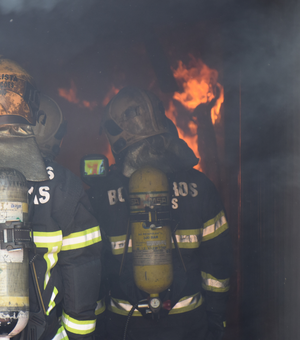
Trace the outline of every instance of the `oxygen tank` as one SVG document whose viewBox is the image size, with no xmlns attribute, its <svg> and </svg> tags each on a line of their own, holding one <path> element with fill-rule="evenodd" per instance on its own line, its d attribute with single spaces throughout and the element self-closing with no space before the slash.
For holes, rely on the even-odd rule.
<svg viewBox="0 0 300 340">
<path fill-rule="evenodd" d="M 25 327 L 29 318 L 29 286 L 28 279 L 29 271 L 28 254 L 26 248 L 30 246 L 31 242 L 30 237 L 30 230 L 24 227 L 24 222 L 27 221 L 28 213 L 27 193 L 28 191 L 26 180 L 22 173 L 16 170 L 8 168 L 0 168 L 0 261 L 0 339 L 9 339 L 22 331 Z"/>
<path fill-rule="evenodd" d="M 171 284 L 173 279 L 172 256 L 172 238 L 170 224 L 170 203 L 168 181 L 166 175 L 161 171 L 155 168 L 149 167 L 143 167 L 132 174 L 129 184 L 131 227 L 132 243 L 134 280 L 138 288 L 150 295 L 149 306 L 153 312 L 158 312 L 161 307 L 161 302 L 158 294 L 168 288 Z"/>
</svg>

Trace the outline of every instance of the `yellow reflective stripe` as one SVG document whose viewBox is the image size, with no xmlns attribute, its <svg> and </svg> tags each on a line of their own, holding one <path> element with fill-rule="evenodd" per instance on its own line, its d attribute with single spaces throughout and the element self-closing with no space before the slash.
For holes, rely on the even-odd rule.
<svg viewBox="0 0 300 340">
<path fill-rule="evenodd" d="M 49 315 L 51 311 L 55 306 L 56 305 L 55 303 L 55 299 L 58 293 L 58 291 L 56 287 L 54 287 L 50 300 L 48 306 L 48 310 L 47 308 L 46 314 Z"/>
<path fill-rule="evenodd" d="M 132 306 L 128 301 L 112 298 L 110 299 L 110 303 L 107 308 L 110 311 L 120 315 L 127 316 L 129 313 L 132 307 Z M 132 316 L 142 316 L 142 315 L 136 308 Z"/>
<path fill-rule="evenodd" d="M 176 240 L 179 247 L 180 248 L 198 248 L 201 242 L 201 235 L 202 231 L 199 227 L 199 229 L 181 230 L 177 230 L 175 234 Z M 174 244 L 173 247 L 174 249 Z"/>
<path fill-rule="evenodd" d="M 207 273 L 203 272 L 201 272 L 203 283 L 202 281 L 202 285 L 203 289 L 210 291 L 217 292 L 226 292 L 229 290 L 230 286 L 230 280 L 229 278 L 225 279 L 218 279 Z"/>
<path fill-rule="evenodd" d="M 71 317 L 64 312 L 63 311 L 62 318 L 62 324 L 66 330 L 70 332 L 75 334 L 79 334 L 83 335 L 92 333 L 95 329 L 96 324 L 96 320 L 82 320 L 84 321 L 77 320 Z"/>
<path fill-rule="evenodd" d="M 44 290 L 49 282 L 51 269 L 55 266 L 58 260 L 58 256 L 57 256 L 61 249 L 62 245 L 62 230 L 54 232 L 39 232 L 33 231 L 33 240 L 37 248 L 47 248 L 47 252 L 43 256 L 45 260 L 47 265 L 47 269 L 45 274 L 44 285 Z"/>
<path fill-rule="evenodd" d="M 65 237 L 63 237 L 62 246 L 62 251 L 77 249 L 86 247 L 93 244 L 100 242 L 102 240 L 100 231 L 99 226 L 98 226 L 79 232 L 71 233 L 71 234 Z"/>
<path fill-rule="evenodd" d="M 191 296 L 184 297 L 178 301 L 168 314 L 175 314 L 184 313 L 195 309 L 202 305 L 203 301 L 203 298 L 201 294 L 199 293 L 197 293 Z"/>
<path fill-rule="evenodd" d="M 227 228 L 228 230 L 228 225 L 226 219 L 224 211 L 221 211 L 216 217 L 206 222 L 203 227 L 202 237 L 202 241 L 206 241 L 216 237 L 226 230 Z"/>
<path fill-rule="evenodd" d="M 119 236 L 113 236 L 109 237 L 109 238 L 111 245 L 113 255 L 118 255 L 123 254 L 125 246 L 126 239 L 126 235 L 121 235 Z M 132 252 L 132 240 L 130 236 L 128 244 L 128 248 L 127 252 Z"/>
<path fill-rule="evenodd" d="M 171 310 L 168 314 L 177 314 L 187 312 L 195 309 L 199 307 L 203 302 L 203 298 L 200 292 L 190 296 L 186 296 L 179 300 Z M 112 298 L 111 297 L 110 304 L 107 309 L 119 315 L 127 316 L 132 308 L 132 306 L 128 301 Z M 142 316 L 142 315 L 136 308 L 132 316 Z"/>
<path fill-rule="evenodd" d="M 48 245 L 51 244 L 52 246 L 55 245 L 59 245 L 62 241 L 62 232 L 60 229 L 59 231 L 51 232 L 41 232 L 33 231 L 33 240 L 36 246 L 40 248 L 48 248 Z"/>
<path fill-rule="evenodd" d="M 95 311 L 95 315 L 99 315 L 104 312 L 106 307 L 104 299 L 97 301 L 97 305 Z"/>
<path fill-rule="evenodd" d="M 65 330 L 63 326 L 61 326 L 58 330 L 55 336 L 52 340 L 69 340 L 69 339 Z"/>
</svg>

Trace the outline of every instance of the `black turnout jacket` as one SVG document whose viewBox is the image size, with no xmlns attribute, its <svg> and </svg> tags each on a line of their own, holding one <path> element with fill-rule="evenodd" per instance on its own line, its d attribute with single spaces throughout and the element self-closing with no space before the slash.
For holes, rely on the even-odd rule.
<svg viewBox="0 0 300 340">
<path fill-rule="evenodd" d="M 168 289 L 160 294 L 162 301 L 171 300 L 171 311 L 162 308 L 158 319 L 146 314 L 143 310 L 136 309 L 128 324 L 128 339 L 206 339 L 208 323 L 207 315 L 217 315 L 222 327 L 224 313 L 226 308 L 226 301 L 229 289 L 229 280 L 231 264 L 231 245 L 227 221 L 224 209 L 218 193 L 212 182 L 202 173 L 194 169 L 168 175 L 170 191 L 173 226 L 172 224 L 173 242 L 172 258 L 173 264 L 173 283 Z M 89 195 L 102 227 L 106 242 L 106 254 L 103 262 L 108 280 L 107 287 L 108 297 L 106 303 L 107 318 L 105 322 L 109 339 L 121 339 L 128 315 L 134 304 L 143 298 L 147 298 L 147 294 L 138 289 L 134 282 L 132 257 L 131 236 L 127 245 L 127 255 L 123 257 L 129 217 L 128 179 L 123 176 L 118 170 L 114 170 L 101 182 L 89 189 Z M 123 260 L 123 268 L 120 275 L 120 268 Z M 101 334 L 102 330 L 98 329 L 96 333 Z"/>
<path fill-rule="evenodd" d="M 81 181 L 72 173 L 55 162 L 46 160 L 46 168 L 50 179 L 43 182 L 29 182 L 29 218 L 32 222 L 34 249 L 30 252 L 31 272 L 29 285 L 30 295 L 30 318 L 28 326 L 23 335 L 25 339 L 55 340 L 66 339 L 81 339 L 92 340 L 96 322 L 95 309 L 99 292 L 101 267 L 100 256 L 102 242 L 99 226 L 92 214 L 92 209 L 87 196 L 83 189 Z M 36 277 L 33 273 L 33 265 Z"/>
</svg>

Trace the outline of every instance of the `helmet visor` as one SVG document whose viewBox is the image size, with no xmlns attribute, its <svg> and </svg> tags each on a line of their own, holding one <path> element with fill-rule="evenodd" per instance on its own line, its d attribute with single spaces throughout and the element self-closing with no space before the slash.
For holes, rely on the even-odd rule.
<svg viewBox="0 0 300 340">
<path fill-rule="evenodd" d="M 39 107 L 40 98 L 39 97 L 39 93 L 28 81 L 21 79 L 14 75 L 3 74 L 0 80 L 0 124 L 27 124 L 34 125 L 36 121 L 36 114 Z"/>
</svg>

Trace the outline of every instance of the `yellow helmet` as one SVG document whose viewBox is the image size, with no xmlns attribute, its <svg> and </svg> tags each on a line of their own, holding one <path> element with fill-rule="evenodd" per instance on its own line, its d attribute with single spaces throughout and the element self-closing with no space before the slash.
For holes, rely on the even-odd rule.
<svg viewBox="0 0 300 340">
<path fill-rule="evenodd" d="M 36 88 L 33 78 L 18 64 L 11 60 L 0 57 L 0 125 L 9 124 L 19 124 L 34 125 L 36 120 L 36 116 L 39 106 L 39 94 Z"/>
<path fill-rule="evenodd" d="M 117 154 L 131 145 L 146 138 L 156 135 L 169 132 L 162 102 L 153 94 L 147 91 L 132 87 L 128 87 L 121 89 L 117 95 L 113 97 L 106 107 L 101 126 L 102 125 L 110 143 L 113 152 Z"/>
<path fill-rule="evenodd" d="M 63 120 L 63 115 L 61 110 L 57 103 L 51 98 L 41 93 L 40 98 L 40 105 L 39 110 L 37 114 L 37 118 L 36 125 L 32 127 L 36 140 L 40 150 L 45 157 L 53 158 L 57 156 L 60 150 L 60 145 L 63 137 L 66 131 L 66 126 L 67 122 Z"/>
</svg>

